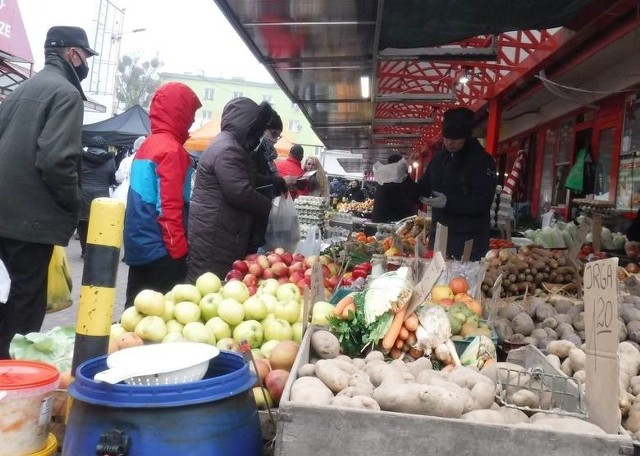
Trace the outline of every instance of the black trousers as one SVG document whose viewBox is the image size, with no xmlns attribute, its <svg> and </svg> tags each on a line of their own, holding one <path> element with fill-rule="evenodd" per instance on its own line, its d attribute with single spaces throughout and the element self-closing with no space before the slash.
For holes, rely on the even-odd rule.
<svg viewBox="0 0 640 456">
<path fill-rule="evenodd" d="M 83 256 L 85 254 L 87 237 L 88 233 L 88 228 L 89 220 L 79 220 L 77 227 L 78 235 L 81 246 L 81 252 Z"/>
<path fill-rule="evenodd" d="M 47 284 L 48 268 L 53 250 L 53 245 L 26 242 L 0 237 L 0 258 L 7 268 L 11 281 L 10 293 L 7 304 L 0 304 L 0 359 L 8 359 L 10 342 L 16 333 L 23 334 L 40 331 L 45 316 L 47 303 Z"/>
<path fill-rule="evenodd" d="M 147 265 L 135 266 L 129 267 L 126 295 L 125 309 L 132 306 L 135 298 L 138 293 L 145 289 L 151 289 L 163 293 L 167 293 L 177 284 L 185 282 L 187 271 L 186 256 L 182 258 L 175 260 L 169 256 L 165 256 Z"/>
</svg>

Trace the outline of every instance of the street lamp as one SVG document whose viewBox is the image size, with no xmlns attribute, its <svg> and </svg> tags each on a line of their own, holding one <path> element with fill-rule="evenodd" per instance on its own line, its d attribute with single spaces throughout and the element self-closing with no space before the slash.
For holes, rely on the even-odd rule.
<svg viewBox="0 0 640 456">
<path fill-rule="evenodd" d="M 126 34 L 130 34 L 143 32 L 147 30 L 146 28 L 138 28 L 126 31 L 112 34 L 111 39 L 112 45 L 117 43 L 116 55 L 116 59 L 113 83 L 113 98 L 112 115 L 116 115 L 119 104 L 116 91 L 117 89 L 117 77 L 121 51 L 121 44 L 122 36 Z"/>
</svg>

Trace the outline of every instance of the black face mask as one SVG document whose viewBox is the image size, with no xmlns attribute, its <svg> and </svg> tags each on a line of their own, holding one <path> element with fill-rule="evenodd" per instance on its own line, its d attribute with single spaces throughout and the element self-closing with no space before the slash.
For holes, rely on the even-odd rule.
<svg viewBox="0 0 640 456">
<path fill-rule="evenodd" d="M 77 66 L 74 66 L 74 69 L 80 81 L 84 80 L 88 75 L 89 71 L 89 66 L 84 62 Z"/>
</svg>

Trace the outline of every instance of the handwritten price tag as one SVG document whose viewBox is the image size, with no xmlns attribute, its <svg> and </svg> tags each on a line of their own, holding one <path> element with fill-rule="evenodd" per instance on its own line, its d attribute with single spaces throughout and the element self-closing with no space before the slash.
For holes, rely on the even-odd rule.
<svg viewBox="0 0 640 456">
<path fill-rule="evenodd" d="M 584 288 L 584 309 L 587 359 L 585 367 L 586 379 L 586 402 L 589 419 L 610 434 L 618 434 L 618 359 L 617 355 L 618 339 L 617 271 L 618 263 L 618 257 L 589 263 L 585 265 L 583 278 Z"/>
</svg>

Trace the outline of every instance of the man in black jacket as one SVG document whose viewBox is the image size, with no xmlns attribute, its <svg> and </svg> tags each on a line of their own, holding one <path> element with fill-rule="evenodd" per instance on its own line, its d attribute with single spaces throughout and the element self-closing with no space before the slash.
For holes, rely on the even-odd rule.
<svg viewBox="0 0 640 456">
<path fill-rule="evenodd" d="M 455 108 L 445 112 L 443 120 L 443 148 L 435 154 L 418 184 L 419 188 L 420 201 L 431 206 L 433 223 L 430 235 L 430 244 L 432 248 L 437 221 L 448 228 L 447 254 L 457 259 L 461 258 L 465 241 L 474 240 L 471 260 L 476 261 L 483 257 L 489 249 L 490 227 L 490 208 L 495 195 L 496 181 L 495 161 L 472 135 L 474 113 L 466 108 Z"/>
<path fill-rule="evenodd" d="M 46 312 L 48 268 L 54 245 L 66 246 L 77 224 L 80 204 L 78 172 L 81 158 L 81 137 L 84 93 L 79 82 L 87 76 L 89 69 L 86 59 L 98 54 L 91 49 L 85 31 L 79 27 L 55 26 L 48 31 L 45 41 L 45 67 L 10 93 L 0 106 L 0 258 L 8 269 L 11 279 L 11 288 L 7 303 L 0 306 L 0 359 L 9 358 L 9 343 L 16 333 L 26 333 L 40 330 Z"/>
</svg>

